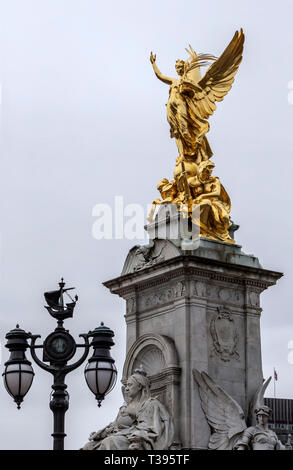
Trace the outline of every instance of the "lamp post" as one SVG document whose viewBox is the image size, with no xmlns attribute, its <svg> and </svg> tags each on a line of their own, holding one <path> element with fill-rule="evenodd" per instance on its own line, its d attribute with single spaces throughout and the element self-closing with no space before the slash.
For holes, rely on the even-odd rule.
<svg viewBox="0 0 293 470">
<path fill-rule="evenodd" d="M 54 422 L 53 431 L 53 450 L 64 450 L 65 426 L 65 414 L 69 406 L 69 396 L 65 382 L 66 375 L 80 366 L 86 359 L 89 353 L 90 347 L 93 347 L 93 355 L 88 361 L 84 372 L 86 381 L 90 389 L 94 394 L 100 407 L 102 399 L 115 387 L 117 372 L 114 361 L 110 355 L 110 349 L 114 344 L 113 339 L 114 333 L 102 323 L 98 328 L 86 334 L 78 335 L 85 341 L 81 344 L 77 344 L 74 339 L 64 327 L 63 323 L 66 318 L 72 317 L 78 297 L 73 300 L 67 292 L 73 288 L 65 288 L 65 284 L 62 278 L 58 290 L 44 293 L 47 304 L 46 308 L 52 317 L 57 320 L 57 326 L 53 332 L 48 335 L 42 344 L 36 344 L 37 339 L 41 337 L 40 335 L 33 335 L 22 330 L 18 325 L 6 335 L 7 342 L 6 346 L 10 352 L 10 358 L 5 364 L 5 369 L 3 374 L 4 384 L 8 392 L 13 398 L 19 409 L 33 382 L 34 372 L 31 363 L 26 357 L 26 350 L 30 349 L 32 358 L 37 365 L 53 375 L 53 380 L 50 407 L 53 413 Z M 74 356 L 78 348 L 84 349 L 83 354 L 76 362 L 67 364 Z M 42 361 L 36 353 L 36 349 L 42 349 L 43 355 Z M 64 304 L 64 294 L 68 295 L 71 301 Z"/>
</svg>

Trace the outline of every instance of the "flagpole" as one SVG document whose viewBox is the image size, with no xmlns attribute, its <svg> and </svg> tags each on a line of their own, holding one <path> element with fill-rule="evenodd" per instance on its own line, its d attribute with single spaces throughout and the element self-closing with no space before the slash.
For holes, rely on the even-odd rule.
<svg viewBox="0 0 293 470">
<path fill-rule="evenodd" d="M 274 429 L 276 429 L 276 400 L 275 402 L 276 398 L 276 377 L 275 366 L 273 370 L 274 384 L 274 407 L 273 411 L 274 423 Z"/>
</svg>

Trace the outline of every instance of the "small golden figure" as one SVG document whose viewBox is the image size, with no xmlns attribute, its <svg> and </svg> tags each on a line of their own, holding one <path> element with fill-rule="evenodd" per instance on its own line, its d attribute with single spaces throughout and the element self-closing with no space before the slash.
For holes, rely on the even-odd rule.
<svg viewBox="0 0 293 470">
<path fill-rule="evenodd" d="M 153 221 L 153 217 L 156 209 L 156 206 L 162 204 L 166 203 L 173 204 L 177 203 L 177 197 L 178 193 L 177 186 L 174 180 L 170 182 L 167 178 L 164 178 L 158 182 L 157 188 L 161 194 L 162 200 L 160 199 L 156 199 L 153 201 L 151 209 L 148 217 L 148 221 L 151 222 Z"/>
<path fill-rule="evenodd" d="M 228 231 L 231 224 L 230 219 L 231 201 L 225 189 L 218 178 L 211 175 L 215 165 L 210 161 L 204 161 L 199 166 L 199 174 L 198 178 L 203 191 L 194 201 L 194 205 L 200 207 L 200 219 L 193 219 L 193 223 L 194 223 L 200 226 L 200 232 L 202 237 L 211 238 L 221 241 L 230 243 L 234 243 L 234 241 L 230 236 Z"/>
</svg>

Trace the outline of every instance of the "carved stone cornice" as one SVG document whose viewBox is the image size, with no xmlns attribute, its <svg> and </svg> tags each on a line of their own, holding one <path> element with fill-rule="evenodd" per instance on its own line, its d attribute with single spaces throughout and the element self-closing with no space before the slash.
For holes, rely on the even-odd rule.
<svg viewBox="0 0 293 470">
<path fill-rule="evenodd" d="M 192 255 L 186 256 L 176 257 L 156 264 L 152 266 L 136 272 L 124 275 L 114 279 L 104 282 L 104 284 L 111 292 L 123 297 L 133 292 L 134 288 L 140 290 L 150 288 L 166 283 L 175 278 L 182 277 L 203 279 L 216 281 L 260 290 L 260 292 L 273 285 L 282 277 L 281 273 L 258 268 L 243 266 L 200 257 Z"/>
</svg>

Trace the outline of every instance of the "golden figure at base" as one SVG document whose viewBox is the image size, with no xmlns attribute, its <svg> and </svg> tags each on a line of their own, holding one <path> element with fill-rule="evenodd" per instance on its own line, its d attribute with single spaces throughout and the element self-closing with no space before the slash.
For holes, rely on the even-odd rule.
<svg viewBox="0 0 293 470">
<path fill-rule="evenodd" d="M 234 243 L 234 241 L 230 236 L 228 231 L 231 224 L 230 219 L 231 201 L 225 189 L 218 178 L 211 175 L 214 167 L 214 162 L 206 161 L 200 164 L 198 178 L 200 186 L 196 186 L 201 192 L 194 201 L 195 206 L 199 206 L 200 210 L 200 215 L 199 219 L 192 219 L 192 222 L 200 226 L 200 233 L 203 237 L 216 239 L 223 242 Z"/>
<path fill-rule="evenodd" d="M 210 126 L 207 119 L 212 115 L 216 108 L 216 101 L 221 101 L 231 88 L 242 58 L 244 39 L 244 34 L 242 30 L 235 32 L 233 39 L 219 58 L 206 54 L 197 54 L 190 45 L 187 51 L 191 57 L 186 60 L 177 60 L 174 66 L 180 78 L 174 79 L 162 75 L 156 64 L 156 55 L 151 53 L 150 58 L 155 74 L 160 80 L 170 86 L 167 107 L 167 119 L 170 125 L 170 136 L 175 138 L 179 154 L 174 171 L 174 180 L 169 181 L 165 178 L 160 181 L 158 186 L 162 199 L 155 199 L 148 220 L 152 221 L 156 204 L 172 203 L 177 205 L 179 211 L 185 211 L 185 215 L 192 217 L 192 207 L 200 206 L 200 218 L 191 220 L 200 226 L 200 236 L 230 243 L 234 243 L 228 232 L 231 225 L 230 217 L 231 203 L 230 198 L 218 178 L 212 176 L 214 164 L 209 161 L 213 154 L 206 136 Z M 200 67 L 208 64 L 212 62 L 205 75 L 201 77 Z"/>
</svg>

